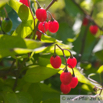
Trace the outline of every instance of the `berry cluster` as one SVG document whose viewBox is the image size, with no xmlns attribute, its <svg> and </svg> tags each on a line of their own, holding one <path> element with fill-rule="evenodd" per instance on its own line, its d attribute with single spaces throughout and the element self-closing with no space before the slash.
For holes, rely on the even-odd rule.
<svg viewBox="0 0 103 103">
<path fill-rule="evenodd" d="M 48 29 L 51 33 L 56 33 L 57 32 L 59 28 L 59 24 L 52 16 L 52 15 L 43 8 L 41 7 L 38 1 L 36 1 L 38 6 L 38 8 L 35 13 L 36 15 L 36 17 L 39 21 L 38 27 L 38 31 L 36 31 L 37 38 L 40 40 L 41 38 L 41 36 L 44 32 L 45 34 Z M 20 2 L 29 7 L 30 5 L 30 1 L 28 0 L 20 0 Z M 51 16 L 51 21 L 50 19 L 47 23 L 46 19 L 47 21 L 47 14 L 48 12 Z"/>
<path fill-rule="evenodd" d="M 94 35 L 98 32 L 98 26 L 96 25 L 91 25 L 89 28 L 90 32 Z M 83 24 L 85 27 L 88 23 L 90 21 L 86 18 L 84 18 L 83 20 Z"/>
<path fill-rule="evenodd" d="M 46 10 L 40 7 L 36 10 L 36 16 L 37 18 L 40 22 L 38 26 L 38 28 L 39 32 L 36 32 L 36 36 L 37 34 L 39 41 L 41 39 L 41 35 L 44 33 L 48 30 L 52 33 L 56 33 L 58 31 L 59 27 L 59 23 L 51 16 L 52 19 L 47 22 L 46 19 L 47 21 L 47 14 Z M 41 31 L 41 32 L 40 33 L 40 31 Z"/>
<path fill-rule="evenodd" d="M 64 53 L 63 54 L 64 57 L 66 62 L 66 66 L 63 72 L 61 73 L 60 78 L 61 84 L 60 88 L 63 93 L 66 94 L 70 92 L 71 88 L 75 88 L 77 86 L 78 82 L 78 81 L 77 77 L 75 77 L 73 68 L 76 66 L 77 62 L 76 58 L 72 56 L 71 52 L 68 50 L 70 53 L 71 54 L 69 58 L 66 60 Z M 58 45 L 56 43 L 54 50 L 54 54 L 52 57 L 51 55 L 50 62 L 52 66 L 52 67 L 56 69 L 60 67 L 62 62 L 61 58 L 57 55 L 56 54 L 56 46 L 57 46 L 63 51 L 65 50 L 63 49 Z M 67 66 L 72 69 L 73 73 L 73 75 L 67 70 Z"/>
</svg>

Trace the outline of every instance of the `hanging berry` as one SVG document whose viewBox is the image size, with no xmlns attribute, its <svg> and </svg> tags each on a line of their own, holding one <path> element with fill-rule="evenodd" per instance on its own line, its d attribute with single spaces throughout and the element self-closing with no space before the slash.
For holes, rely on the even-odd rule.
<svg viewBox="0 0 103 103">
<path fill-rule="evenodd" d="M 61 73 L 60 78 L 61 82 L 66 85 L 68 85 L 71 81 L 72 80 L 72 76 L 70 72 L 65 71 Z"/>
<path fill-rule="evenodd" d="M 46 10 L 40 7 L 40 9 L 39 7 L 36 11 L 36 16 L 39 21 L 42 22 L 46 21 L 47 17 L 47 15 Z"/>
<path fill-rule="evenodd" d="M 95 35 L 96 34 L 98 30 L 98 26 L 96 25 L 91 25 L 89 28 L 90 32 Z"/>
<path fill-rule="evenodd" d="M 58 56 L 51 56 L 50 61 L 51 65 L 56 69 L 60 67 L 61 66 L 61 62 L 62 62 L 60 57 Z"/>
<path fill-rule="evenodd" d="M 65 94 L 68 94 L 70 92 L 71 88 L 69 85 L 66 85 L 62 83 L 60 87 L 61 91 Z"/>
<path fill-rule="evenodd" d="M 85 26 L 88 24 L 89 20 L 85 17 L 83 20 L 83 23 L 81 23 Z"/>
<path fill-rule="evenodd" d="M 30 0 L 28 4 L 28 0 L 20 0 L 20 2 L 29 7 L 30 5 Z"/>
<path fill-rule="evenodd" d="M 6 18 L 2 21 L 1 26 L 2 30 L 5 32 L 9 32 L 12 28 L 12 23 L 11 19 L 7 18 Z"/>
<path fill-rule="evenodd" d="M 48 24 L 45 20 L 44 22 L 40 22 L 38 26 L 38 29 L 44 33 L 48 30 Z"/>
<path fill-rule="evenodd" d="M 67 63 L 68 67 L 73 68 L 76 66 L 77 62 L 76 58 L 75 57 L 71 57 L 67 59 Z"/>
<path fill-rule="evenodd" d="M 58 30 L 59 28 L 59 24 L 56 20 L 52 19 L 54 20 L 48 21 L 48 30 L 52 33 L 56 33 Z"/>
<path fill-rule="evenodd" d="M 71 88 L 75 88 L 77 86 L 78 82 L 78 78 L 74 76 L 73 78 L 72 76 L 72 79 L 69 85 L 70 85 Z"/>
</svg>

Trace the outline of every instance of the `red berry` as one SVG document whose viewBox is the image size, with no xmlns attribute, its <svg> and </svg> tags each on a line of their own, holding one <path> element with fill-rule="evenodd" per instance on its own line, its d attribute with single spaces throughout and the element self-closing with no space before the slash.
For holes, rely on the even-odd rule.
<svg viewBox="0 0 103 103">
<path fill-rule="evenodd" d="M 51 56 L 50 61 L 51 65 L 56 69 L 60 67 L 61 66 L 61 62 L 62 62 L 60 57 L 58 56 L 53 57 L 55 56 Z"/>
<path fill-rule="evenodd" d="M 83 20 L 83 24 L 85 27 L 88 23 L 88 20 L 89 19 L 85 18 Z"/>
<path fill-rule="evenodd" d="M 91 25 L 89 28 L 89 29 L 92 34 L 96 34 L 98 30 L 98 26 L 94 25 Z"/>
<path fill-rule="evenodd" d="M 72 58 L 68 58 L 67 61 L 68 67 L 73 68 L 76 66 L 77 62 L 76 58 L 74 57 Z"/>
<path fill-rule="evenodd" d="M 52 33 L 56 33 L 57 32 L 59 28 L 59 23 L 55 20 L 51 20 L 53 21 L 49 21 L 48 24 L 48 30 Z"/>
<path fill-rule="evenodd" d="M 29 7 L 30 3 L 30 0 L 28 4 L 28 0 L 20 0 L 20 2 Z"/>
<path fill-rule="evenodd" d="M 38 29 L 42 31 L 44 34 L 48 29 L 48 24 L 45 20 L 44 22 L 40 22 L 38 26 Z"/>
<path fill-rule="evenodd" d="M 41 40 L 42 33 L 38 31 L 36 31 L 37 38 L 40 40 Z"/>
<path fill-rule="evenodd" d="M 75 88 L 77 86 L 78 82 L 78 78 L 76 77 L 72 77 L 72 80 L 69 85 L 70 85 L 71 88 Z"/>
<path fill-rule="evenodd" d="M 61 91 L 65 94 L 68 94 L 70 92 L 71 88 L 69 85 L 65 85 L 62 83 L 60 87 Z"/>
<path fill-rule="evenodd" d="M 42 22 L 46 21 L 47 17 L 47 14 L 45 9 L 41 8 L 40 8 L 36 10 L 36 16 L 39 21 Z"/>
<path fill-rule="evenodd" d="M 66 85 L 67 85 L 71 82 L 72 78 L 72 76 L 70 72 L 65 72 L 65 71 L 61 73 L 60 78 L 61 82 Z"/>
</svg>

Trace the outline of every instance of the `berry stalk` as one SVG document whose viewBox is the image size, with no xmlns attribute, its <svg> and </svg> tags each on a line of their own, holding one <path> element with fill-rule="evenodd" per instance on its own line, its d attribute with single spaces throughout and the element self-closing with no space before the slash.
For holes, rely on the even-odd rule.
<svg viewBox="0 0 103 103">
<path fill-rule="evenodd" d="M 63 49 L 57 44 L 55 44 L 54 49 L 54 55 L 56 55 L 56 46 L 62 51 L 63 55 L 66 65 L 66 68 L 65 66 L 64 71 L 68 71 L 67 68 L 68 64 L 67 63 L 66 57 L 64 51 L 65 50 L 69 51 L 70 54 L 70 58 L 73 58 L 73 56 L 71 52 L 70 52 L 71 51 L 67 49 Z"/>
</svg>

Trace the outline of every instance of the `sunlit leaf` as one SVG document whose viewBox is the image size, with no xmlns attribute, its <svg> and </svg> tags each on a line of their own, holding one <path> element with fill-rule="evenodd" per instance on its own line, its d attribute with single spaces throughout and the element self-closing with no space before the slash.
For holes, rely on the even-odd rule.
<svg viewBox="0 0 103 103">
<path fill-rule="evenodd" d="M 102 67 L 101 65 L 97 71 L 97 73 L 99 73 L 103 72 L 103 64 Z"/>
<path fill-rule="evenodd" d="M 22 54 L 25 53 L 23 54 L 27 53 L 32 52 L 34 49 L 39 47 L 42 46 L 42 42 L 32 40 L 28 39 L 24 39 L 20 37 L 5 35 L 0 35 L 0 44 L 4 44 L 2 45 L 0 45 L 0 58 L 8 56 L 13 56 L 13 57 L 17 54 Z"/>
<path fill-rule="evenodd" d="M 28 69 L 24 77 L 25 81 L 33 83 L 38 82 L 39 82 L 48 78 L 52 76 L 58 72 L 60 70 L 57 70 L 52 68 L 40 66 L 31 66 L 29 67 L 28 68 Z"/>
<path fill-rule="evenodd" d="M 0 8 L 1 8 L 10 0 L 0 0 Z"/>
</svg>

